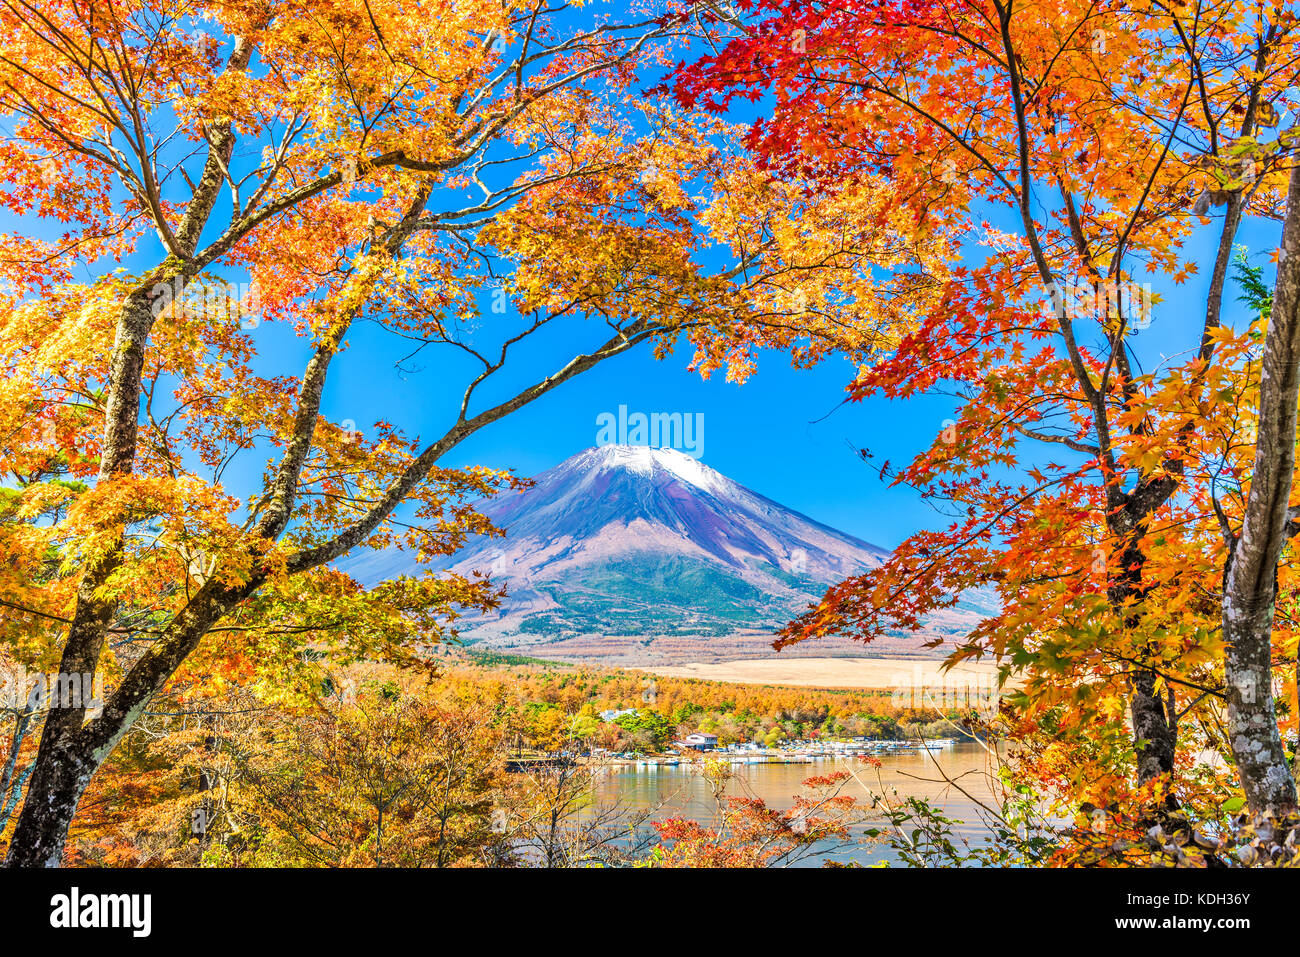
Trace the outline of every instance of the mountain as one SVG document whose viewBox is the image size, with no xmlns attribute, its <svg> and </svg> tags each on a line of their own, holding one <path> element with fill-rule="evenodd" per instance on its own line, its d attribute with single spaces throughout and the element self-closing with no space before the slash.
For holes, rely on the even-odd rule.
<svg viewBox="0 0 1300 957">
<path fill-rule="evenodd" d="M 466 641 L 541 657 L 592 659 L 623 665 L 769 656 L 772 631 L 821 596 L 827 584 L 879 565 L 889 552 L 804 516 L 746 488 L 677 450 L 612 444 L 587 450 L 538 475 L 529 490 L 504 494 L 478 506 L 507 537 L 476 539 L 446 561 L 446 568 L 464 573 L 480 570 L 507 584 L 508 598 L 496 614 L 460 623 Z M 781 654 L 926 654 L 920 646 L 928 637 L 961 637 L 988 611 L 987 597 L 977 595 L 932 620 L 924 636 L 901 636 L 868 646 L 846 641 L 817 641 Z M 343 568 L 367 585 L 412 569 L 411 554 L 395 548 L 350 560 Z"/>
</svg>

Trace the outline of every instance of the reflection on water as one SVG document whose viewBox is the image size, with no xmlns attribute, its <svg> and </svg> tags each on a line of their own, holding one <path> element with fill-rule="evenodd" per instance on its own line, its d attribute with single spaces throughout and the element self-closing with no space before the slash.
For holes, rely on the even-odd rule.
<svg viewBox="0 0 1300 957">
<path fill-rule="evenodd" d="M 876 755 L 882 765 L 878 772 L 862 761 L 852 763 L 861 781 L 879 794 L 882 782 L 891 804 L 912 796 L 927 798 L 948 817 L 964 822 L 953 826 L 953 835 L 977 846 L 988 832 L 975 812 L 975 800 L 990 802 L 988 755 L 979 744 L 964 741 L 937 752 Z M 652 816 L 657 819 L 678 816 L 706 823 L 716 821 L 716 810 L 708 784 L 689 766 L 655 768 L 616 766 L 604 770 L 598 779 L 595 797 L 596 806 L 618 805 L 631 811 L 660 807 Z M 804 779 L 814 775 L 826 775 L 848 766 L 845 761 L 828 757 L 809 764 L 761 764 L 733 766 L 733 776 L 727 792 L 729 796 L 761 798 L 769 807 L 785 810 L 791 807 Z M 827 858 L 869 864 L 885 860 L 896 862 L 898 858 L 887 845 L 856 846 L 826 853 L 802 863 L 806 866 L 818 866 Z M 870 799 L 858 782 L 849 782 L 844 793 L 869 803 Z M 959 783 L 969 797 L 943 781 L 943 775 Z"/>
</svg>

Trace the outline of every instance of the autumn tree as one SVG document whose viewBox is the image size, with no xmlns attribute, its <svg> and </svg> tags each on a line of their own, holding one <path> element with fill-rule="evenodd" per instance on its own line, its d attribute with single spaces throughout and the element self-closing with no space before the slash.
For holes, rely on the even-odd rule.
<svg viewBox="0 0 1300 957">
<path fill-rule="evenodd" d="M 271 832 L 287 858 L 327 866 L 450 866 L 465 862 L 481 864 L 497 861 L 502 837 L 493 830 L 493 808 L 504 766 L 504 750 L 491 710 L 464 702 L 431 701 L 394 687 L 365 687 L 356 698 L 305 716 L 288 715 L 259 731 L 264 743 L 241 760 L 255 800 L 246 810 Z"/>
<path fill-rule="evenodd" d="M 212 866 L 437 867 L 508 863 L 511 855 L 494 823 L 494 809 L 504 787 L 505 747 L 496 706 L 464 694 L 464 687 L 384 665 L 357 665 L 336 673 L 312 701 L 285 700 L 268 705 L 266 693 L 242 687 L 211 696 L 199 686 L 178 694 L 176 681 L 158 696 L 93 779 L 70 831 L 65 861 L 98 866 Z"/>
<path fill-rule="evenodd" d="M 679 17 L 606 16 L 576 7 L 488 0 L 317 4 L 25 1 L 0 3 L 0 96 L 14 131 L 0 145 L 8 176 L 1 193 L 17 227 L 6 237 L 0 312 L 3 455 L 3 639 L 22 666 L 104 678 L 103 709 L 54 708 L 47 715 L 6 860 L 11 865 L 57 865 L 71 818 L 92 775 L 169 680 L 258 681 L 293 691 L 312 684 L 320 661 L 374 658 L 414 664 L 462 610 L 491 608 L 497 596 L 483 579 L 419 574 L 366 591 L 333 564 L 354 549 L 399 544 L 426 563 L 455 550 L 468 534 L 493 531 L 465 503 L 513 484 L 508 474 L 439 464 L 463 440 L 606 360 L 643 345 L 665 354 L 683 336 L 695 345 L 694 369 L 746 376 L 758 348 L 794 348 L 798 360 L 832 351 L 865 356 L 911 321 L 929 293 L 923 286 L 882 297 L 868 265 L 946 261 L 935 242 L 895 226 L 872 194 L 811 197 L 740 156 L 725 123 L 638 93 L 641 79 L 662 70 L 671 49 L 712 26 L 687 4 Z M 339 368 L 367 375 L 350 337 L 367 325 L 387 333 L 394 358 L 439 355 L 448 376 L 469 364 L 463 390 L 434 436 L 409 436 L 387 420 L 360 429 L 321 414 Z M 571 359 L 547 369 L 528 346 L 542 334 L 571 345 Z"/>
<path fill-rule="evenodd" d="M 737 6 L 730 42 L 678 73 L 680 100 L 727 111 L 743 100 L 761 101 L 748 142 L 776 168 L 798 171 L 831 190 L 875 176 L 925 229 L 947 233 L 964 257 L 933 313 L 884 361 L 867 365 L 852 395 L 952 393 L 962 407 L 929 449 L 903 468 L 880 467 L 882 477 L 915 486 L 952 520 L 947 530 L 914 534 L 881 569 L 839 585 L 783 633 L 782 643 L 838 632 L 868 639 L 950 604 L 968 586 L 996 586 L 1003 608 L 954 651 L 953 659 L 991 654 L 1026 677 L 1023 715 L 1054 733 L 1060 753 L 1041 767 L 1074 798 L 1135 799 L 1168 807 L 1193 797 L 1177 772 L 1200 747 L 1218 748 L 1233 763 L 1255 812 L 1293 808 L 1296 792 L 1279 735 L 1272 678 L 1294 674 L 1292 622 L 1274 601 L 1275 570 L 1287 535 L 1295 423 L 1294 318 L 1295 154 L 1297 15 L 1284 4 L 1022 0 L 814 3 L 757 0 Z M 1233 326 L 1225 313 L 1229 267 L 1243 222 L 1285 220 L 1274 316 Z M 1187 350 L 1158 356 L 1143 348 L 1142 331 L 1156 323 Z M 1182 285 L 1203 276 L 1201 293 L 1157 296 L 1155 284 Z"/>
<path fill-rule="evenodd" d="M 810 861 L 834 862 L 834 853 L 873 840 L 860 826 L 871 819 L 871 811 L 850 794 L 843 793 L 855 775 L 844 770 L 805 779 L 788 810 L 773 808 L 760 798 L 734 793 L 734 772 L 726 763 L 707 759 L 694 771 L 702 777 L 712 798 L 712 819 L 701 822 L 673 816 L 653 824 L 663 843 L 647 858 L 653 867 L 783 867 Z"/>
</svg>

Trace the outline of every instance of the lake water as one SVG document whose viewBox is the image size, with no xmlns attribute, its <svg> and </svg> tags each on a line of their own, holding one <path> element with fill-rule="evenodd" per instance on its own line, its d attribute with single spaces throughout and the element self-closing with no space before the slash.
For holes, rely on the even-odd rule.
<svg viewBox="0 0 1300 957">
<path fill-rule="evenodd" d="M 976 812 L 975 800 L 990 802 L 990 762 L 985 749 L 975 742 L 961 742 L 936 752 L 876 755 L 882 766 L 878 771 L 860 760 L 852 764 L 863 784 L 851 780 L 842 793 L 870 803 L 862 784 L 880 794 L 882 783 L 890 803 L 895 804 L 910 796 L 927 797 L 935 807 L 942 808 L 946 816 L 964 822 L 952 828 L 954 835 L 978 846 L 987 831 Z M 716 809 L 708 783 L 689 765 L 655 768 L 616 766 L 604 770 L 597 780 L 595 799 L 596 806 L 617 806 L 638 812 L 657 807 L 652 817 L 656 819 L 678 816 L 706 823 L 716 820 Z M 827 757 L 808 764 L 772 764 L 734 765 L 728 796 L 760 798 L 770 807 L 784 810 L 791 807 L 804 779 L 814 775 L 826 775 L 848 766 L 845 761 Z M 802 866 L 819 866 L 827 859 L 871 864 L 886 860 L 896 863 L 897 857 L 887 845 L 869 844 L 828 850 L 801 862 Z M 959 783 L 969 797 L 944 781 L 943 774 Z"/>
</svg>

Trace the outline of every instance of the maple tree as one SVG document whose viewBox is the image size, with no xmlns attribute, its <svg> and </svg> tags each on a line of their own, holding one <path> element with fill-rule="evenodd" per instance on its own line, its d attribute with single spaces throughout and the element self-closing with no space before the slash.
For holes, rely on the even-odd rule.
<svg viewBox="0 0 1300 957">
<path fill-rule="evenodd" d="M 1170 810 L 1181 803 L 1216 818 L 1239 786 L 1254 813 L 1289 811 L 1296 803 L 1273 683 L 1295 688 L 1294 581 L 1282 554 L 1296 527 L 1290 510 L 1296 410 L 1296 258 L 1300 219 L 1294 116 L 1300 25 L 1288 5 L 1270 3 L 884 0 L 819 3 L 748 0 L 731 7 L 732 36 L 716 52 L 678 70 L 678 98 L 725 112 L 748 100 L 760 114 L 747 142 L 769 165 L 839 190 L 845 182 L 882 183 L 919 229 L 946 234 L 963 259 L 946 280 L 940 302 L 884 361 L 866 363 L 851 393 L 907 397 L 944 390 L 962 402 L 959 414 L 912 463 L 880 475 L 919 488 L 953 524 L 909 537 L 882 568 L 840 584 L 784 632 L 777 646 L 836 632 L 869 639 L 955 602 L 962 589 L 991 584 L 1003 606 L 952 653 L 952 660 L 991 654 L 1026 678 L 1013 719 L 1022 736 L 1047 734 L 1020 769 L 1074 803 Z M 1284 222 L 1272 315 L 1255 313 L 1235 328 L 1224 314 L 1231 262 L 1244 218 Z M 1154 323 L 1181 336 L 1185 353 L 1144 356 L 1142 331 Z M 1237 779 L 1192 764 L 1202 747 L 1219 751 Z M 1184 287 L 1200 275 L 1205 291 L 1157 301 L 1153 281 Z"/>
<path fill-rule="evenodd" d="M 845 355 L 860 366 L 851 396 L 954 393 L 962 408 L 915 460 L 880 475 L 919 489 L 952 523 L 908 538 L 882 567 L 835 586 L 777 642 L 914 627 L 972 587 L 995 587 L 1002 607 L 952 652 L 952 660 L 993 655 L 1023 682 L 998 724 L 1019 745 L 1013 770 L 1078 809 L 1101 809 L 1144 860 L 1150 815 L 1194 843 L 1174 822 L 1294 811 L 1296 790 L 1280 722 L 1296 721 L 1296 588 L 1289 543 L 1300 527 L 1293 481 L 1300 332 L 1300 174 L 1295 163 L 1300 24 L 1284 4 L 982 0 L 684 3 L 662 15 L 500 2 L 235 4 L 0 0 L 0 98 L 13 123 L 0 148 L 10 176 L 0 191 L 13 225 L 0 260 L 0 605 L 0 659 L 94 694 L 6 702 L 8 748 L 0 773 L 0 830 L 11 825 L 8 864 L 58 864 L 81 797 L 131 729 L 163 703 L 204 715 L 170 730 L 168 769 L 130 743 L 102 787 L 160 801 L 149 817 L 163 834 L 196 799 L 179 777 L 229 777 L 275 831 L 274 854 L 320 863 L 483 860 L 501 852 L 486 798 L 506 740 L 561 755 L 577 736 L 660 742 L 706 704 L 732 735 L 744 724 L 709 693 L 665 683 L 653 713 L 619 731 L 594 722 L 589 688 L 545 689 L 546 708 L 498 704 L 491 718 L 380 696 L 355 709 L 312 711 L 331 666 L 369 660 L 423 669 L 460 614 L 492 608 L 501 596 L 485 578 L 420 573 L 365 590 L 335 564 L 354 550 L 399 545 L 429 565 L 491 527 L 468 503 L 520 484 L 509 472 L 440 464 L 466 438 L 628 349 L 690 347 L 692 369 L 745 379 L 763 349 L 788 351 L 799 365 Z M 321 414 L 341 374 L 371 372 L 358 332 L 384 334 L 400 362 L 436 354 L 469 373 L 432 439 L 383 420 L 363 429 Z M 809 845 L 788 815 L 743 802 L 722 808 L 722 826 L 667 822 L 662 863 L 768 863 Z M 562 770 L 512 791 L 520 831 L 548 862 L 595 860 L 604 839 L 569 825 L 585 801 L 587 776 Z M 230 687 L 281 713 L 238 729 L 259 759 L 240 767 L 208 746 Z M 1232 262 L 1245 223 L 1281 222 L 1275 289 L 1248 260 L 1237 266 L 1248 314 L 1231 317 Z M 827 724 L 832 706 L 784 692 L 748 698 L 768 718 L 765 733 Z M 491 731 L 442 800 L 423 791 L 439 732 L 461 743 Z M 701 37 L 717 45 L 676 75 L 676 101 L 642 89 Z M 258 750 L 270 726 L 290 735 L 301 763 Z M 530 347 L 560 336 L 572 359 L 539 369 Z M 1056 861 L 1092 862 L 1098 849 L 1082 827 Z M 762 114 L 740 148 L 731 110 L 743 99 Z M 1142 334 L 1154 326 L 1187 351 L 1155 357 Z M 122 824 L 98 801 L 86 826 L 97 835 Z M 605 697 L 638 701 L 638 681 L 618 678 Z M 131 861 L 136 851 L 111 844 L 102 860 Z"/>
<path fill-rule="evenodd" d="M 914 234 L 872 192 L 817 195 L 759 169 L 732 147 L 732 129 L 708 114 L 637 96 L 638 78 L 666 68 L 671 49 L 711 26 L 684 4 L 680 16 L 611 18 L 564 4 L 434 0 L 418 3 L 90 2 L 0 3 L 0 102 L 13 120 L 0 151 L 9 174 L 0 194 L 16 225 L 4 239 L 0 317 L 3 501 L 0 641 L 19 667 L 102 681 L 103 703 L 17 709 L 12 755 L 40 740 L 30 765 L 4 779 L 9 796 L 25 791 L 7 852 L 9 865 L 57 864 L 77 803 L 97 769 L 168 683 L 200 694 L 239 684 L 289 698 L 315 686 L 322 661 L 372 659 L 417 665 L 463 611 L 492 608 L 497 591 L 484 579 L 416 574 L 366 590 L 333 564 L 354 549 L 399 544 L 429 563 L 491 527 L 466 502 L 518 484 L 507 472 L 439 464 L 464 439 L 612 357 L 643 345 L 667 354 L 680 337 L 694 345 L 693 368 L 744 378 L 761 348 L 792 349 L 798 362 L 835 352 L 864 356 L 894 339 L 924 311 L 930 285 L 874 279 L 866 263 L 944 268 L 943 238 Z M 333 372 L 356 361 L 349 336 L 373 324 L 406 354 L 437 348 L 470 364 L 464 388 L 435 437 L 410 436 L 388 420 L 360 430 L 322 415 Z M 571 360 L 540 371 L 527 344 L 557 330 L 573 345 Z"/>
</svg>

